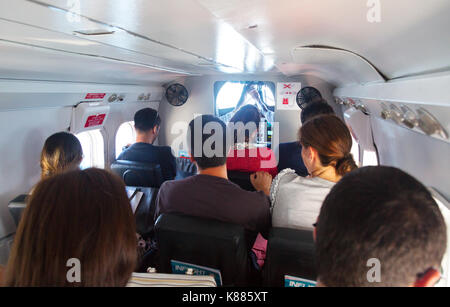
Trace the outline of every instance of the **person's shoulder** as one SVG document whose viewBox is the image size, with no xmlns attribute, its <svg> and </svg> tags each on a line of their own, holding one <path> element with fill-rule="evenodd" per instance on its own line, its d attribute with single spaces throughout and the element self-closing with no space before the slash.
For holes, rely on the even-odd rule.
<svg viewBox="0 0 450 307">
<path fill-rule="evenodd" d="M 169 146 L 154 146 L 155 149 L 159 151 L 159 152 L 167 157 L 173 157 L 173 155 L 172 148 Z"/>
</svg>

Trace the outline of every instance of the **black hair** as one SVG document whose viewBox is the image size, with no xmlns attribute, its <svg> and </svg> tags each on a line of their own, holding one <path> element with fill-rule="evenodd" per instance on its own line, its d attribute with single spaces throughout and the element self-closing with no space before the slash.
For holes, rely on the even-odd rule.
<svg viewBox="0 0 450 307">
<path fill-rule="evenodd" d="M 381 166 L 360 168 L 344 176 L 332 189 L 323 203 L 318 220 L 316 248 L 319 280 L 326 286 L 408 286 L 414 284 L 418 277 L 432 268 L 439 268 L 446 249 L 447 240 L 445 222 L 438 206 L 425 186 L 408 174 L 396 168 Z M 369 259 L 377 259 L 381 265 L 380 282 L 368 282 L 368 273 L 371 268 L 368 264 Z"/>
<path fill-rule="evenodd" d="M 311 103 L 301 111 L 301 120 L 302 124 L 303 124 L 308 120 L 316 116 L 324 114 L 335 114 L 335 113 L 332 107 L 328 104 L 326 100 L 322 99 Z"/>
<path fill-rule="evenodd" d="M 188 139 L 189 149 L 194 160 L 201 169 L 203 169 L 220 166 L 226 164 L 227 154 L 227 129 L 225 123 L 215 116 L 209 115 L 201 115 L 192 120 L 189 124 Z M 210 142 L 213 141 L 206 149 L 204 146 L 206 142 Z M 213 128 L 209 131 L 205 131 L 205 127 L 207 127 Z M 211 152 L 205 151 L 210 148 Z"/>
<path fill-rule="evenodd" d="M 157 111 L 151 108 L 145 108 L 140 110 L 135 113 L 134 120 L 135 128 L 140 131 L 145 132 L 152 130 L 155 126 L 159 126 L 161 122 L 161 119 Z"/>
</svg>

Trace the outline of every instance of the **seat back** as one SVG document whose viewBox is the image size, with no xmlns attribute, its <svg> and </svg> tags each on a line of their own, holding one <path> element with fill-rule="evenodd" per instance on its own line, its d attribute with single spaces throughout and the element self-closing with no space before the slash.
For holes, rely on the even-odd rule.
<svg viewBox="0 0 450 307">
<path fill-rule="evenodd" d="M 8 207 L 9 211 L 13 218 L 16 225 L 17 227 L 19 223 L 23 212 L 26 207 L 26 204 L 28 196 L 27 194 L 23 194 L 18 196 L 12 200 L 8 203 Z"/>
<path fill-rule="evenodd" d="M 245 229 L 241 226 L 217 221 L 194 217 L 171 214 L 162 214 L 155 223 L 156 236 L 159 252 L 159 263 L 158 272 L 165 273 L 172 273 L 171 261 L 183 262 L 196 266 L 206 267 L 220 271 L 222 279 L 222 285 L 227 286 L 239 285 L 243 286 L 247 284 L 249 259 L 245 239 Z"/>
<path fill-rule="evenodd" d="M 126 186 L 127 192 L 132 193 L 137 190 L 137 191 L 142 193 L 141 197 L 134 213 L 136 222 L 136 231 L 145 238 L 148 238 L 149 236 L 153 236 L 154 228 L 154 218 L 156 207 L 156 198 L 158 194 L 159 190 L 158 188 L 138 187 L 132 187 Z"/>
<path fill-rule="evenodd" d="M 255 189 L 252 184 L 250 180 L 250 177 L 251 173 L 250 172 L 230 171 L 230 170 L 226 173 L 228 173 L 228 177 L 230 181 L 236 184 L 242 188 L 243 189 L 249 191 L 255 191 Z"/>
<path fill-rule="evenodd" d="M 269 234 L 266 258 L 263 275 L 264 282 L 264 286 L 281 287 L 285 286 L 285 277 L 286 275 L 308 280 L 316 281 L 317 276 L 313 235 L 312 231 L 281 228 L 272 228 Z"/>
<path fill-rule="evenodd" d="M 163 179 L 161 168 L 159 164 L 138 162 L 125 160 L 117 160 L 111 164 L 111 170 L 122 178 L 127 186 L 149 187 L 158 188 L 160 187 L 164 180 Z"/>
</svg>

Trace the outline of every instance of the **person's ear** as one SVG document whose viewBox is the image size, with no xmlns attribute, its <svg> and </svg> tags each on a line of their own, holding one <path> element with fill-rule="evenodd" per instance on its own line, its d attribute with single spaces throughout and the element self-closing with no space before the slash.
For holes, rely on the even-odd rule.
<svg viewBox="0 0 450 307">
<path fill-rule="evenodd" d="M 153 134 L 156 135 L 158 134 L 159 130 L 159 126 L 157 125 L 155 125 L 152 130 L 153 130 Z"/>
<path fill-rule="evenodd" d="M 440 280 L 441 276 L 440 272 L 434 268 L 430 268 L 422 275 L 416 280 L 413 286 L 416 287 L 432 287 Z"/>
</svg>

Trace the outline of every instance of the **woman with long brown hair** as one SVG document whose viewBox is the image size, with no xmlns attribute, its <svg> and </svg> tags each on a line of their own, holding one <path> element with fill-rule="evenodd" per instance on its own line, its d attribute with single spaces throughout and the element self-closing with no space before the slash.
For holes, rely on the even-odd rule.
<svg viewBox="0 0 450 307">
<path fill-rule="evenodd" d="M 81 144 L 76 136 L 67 132 L 59 132 L 48 137 L 42 149 L 40 162 L 41 170 L 41 179 L 63 172 L 77 169 L 82 161 L 83 157 L 82 147 Z"/>
<path fill-rule="evenodd" d="M 296 175 L 294 171 L 289 169 L 284 170 L 272 181 L 268 174 L 259 172 L 251 178 L 256 189 L 263 191 L 271 197 L 272 209 L 272 225 L 276 227 L 282 227 L 304 229 L 312 229 L 320 210 L 321 204 L 332 187 L 347 173 L 358 168 L 351 154 L 352 140 L 349 130 L 342 120 L 333 115 L 322 115 L 308 120 L 299 130 L 299 140 L 302 147 L 302 159 L 310 175 L 306 178 Z"/>
<path fill-rule="evenodd" d="M 125 286 L 131 277 L 137 261 L 135 222 L 123 182 L 115 175 L 103 170 L 93 168 L 82 171 L 78 170 L 55 175 L 41 181 L 35 188 L 29 199 L 18 228 L 6 270 L 5 279 L 5 286 Z"/>
</svg>

